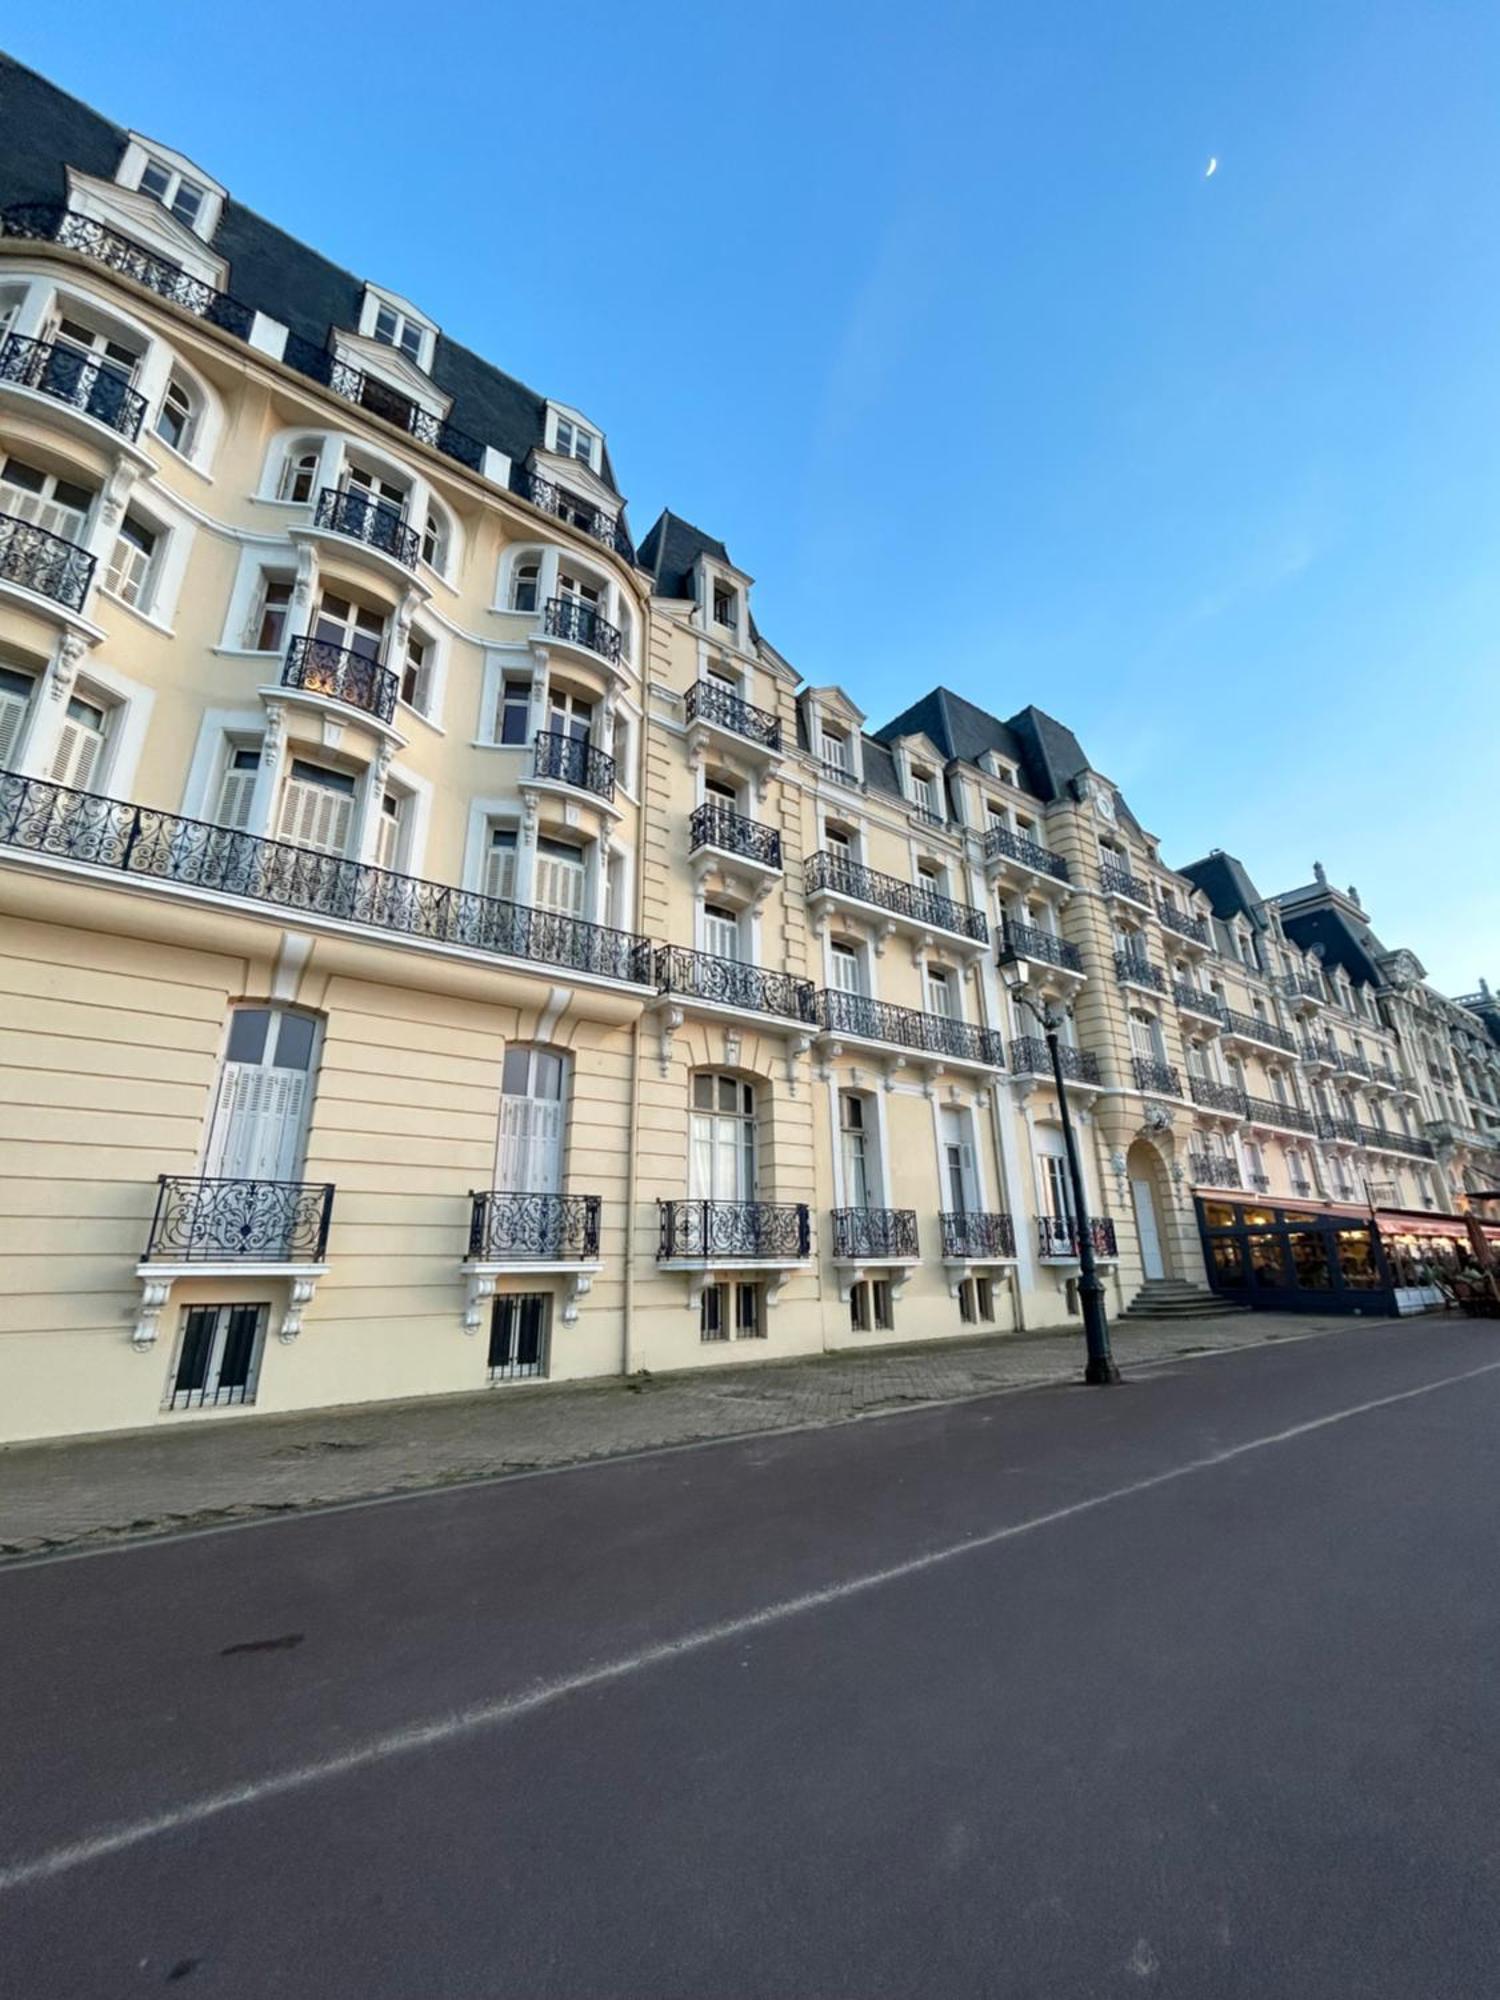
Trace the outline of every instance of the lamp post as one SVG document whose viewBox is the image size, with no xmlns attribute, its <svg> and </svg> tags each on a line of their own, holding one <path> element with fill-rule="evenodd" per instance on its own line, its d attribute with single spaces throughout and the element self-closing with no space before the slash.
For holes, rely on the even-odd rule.
<svg viewBox="0 0 1500 2000">
<path fill-rule="evenodd" d="M 1080 1269 L 1079 1290 L 1086 1344 L 1085 1384 L 1094 1385 L 1116 1384 L 1121 1378 L 1111 1352 L 1103 1286 L 1098 1274 L 1080 1159 L 1068 1105 L 1061 1060 L 1059 1037 L 1060 1015 L 1021 982 L 1010 986 L 1011 996 L 1041 1027 L 1049 1050 L 1064 1141 L 1077 1228 Z"/>
</svg>

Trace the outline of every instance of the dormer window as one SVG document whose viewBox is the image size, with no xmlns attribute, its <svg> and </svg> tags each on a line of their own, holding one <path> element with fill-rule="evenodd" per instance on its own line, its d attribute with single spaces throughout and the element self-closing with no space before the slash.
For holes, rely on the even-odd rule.
<svg viewBox="0 0 1500 2000">
<path fill-rule="evenodd" d="M 372 337 L 383 344 L 401 350 L 415 365 L 420 366 L 425 330 L 420 324 L 383 303 L 378 306 Z"/>
<path fill-rule="evenodd" d="M 712 614 L 715 623 L 730 629 L 735 629 L 738 623 L 736 594 L 729 585 L 715 581 L 712 591 Z"/>
<path fill-rule="evenodd" d="M 934 818 L 938 817 L 934 774 L 929 770 L 913 766 L 911 773 L 912 798 L 919 810 Z"/>
<path fill-rule="evenodd" d="M 598 442 L 596 435 L 583 426 L 570 419 L 559 416 L 556 420 L 554 448 L 559 455 L 578 459 L 593 467 Z"/>
<path fill-rule="evenodd" d="M 822 762 L 841 775 L 852 775 L 852 763 L 847 733 L 825 723 L 820 730 Z"/>
<path fill-rule="evenodd" d="M 153 155 L 148 157 L 139 184 L 140 190 L 156 199 L 190 229 L 195 228 L 202 209 L 206 191 L 202 186 Z"/>
</svg>

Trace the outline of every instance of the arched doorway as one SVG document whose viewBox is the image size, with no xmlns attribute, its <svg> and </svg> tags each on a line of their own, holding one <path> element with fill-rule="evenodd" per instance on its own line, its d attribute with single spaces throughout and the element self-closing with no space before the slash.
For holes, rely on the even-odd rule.
<svg viewBox="0 0 1500 2000">
<path fill-rule="evenodd" d="M 1159 1154 L 1147 1141 L 1137 1139 L 1127 1154 L 1127 1175 L 1144 1277 L 1147 1281 L 1163 1279 L 1171 1275 L 1170 1216 L 1166 1179 Z"/>
</svg>

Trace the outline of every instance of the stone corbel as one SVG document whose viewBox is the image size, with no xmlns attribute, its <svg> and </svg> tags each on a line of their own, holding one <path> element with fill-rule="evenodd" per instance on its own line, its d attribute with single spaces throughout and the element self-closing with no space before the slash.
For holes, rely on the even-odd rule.
<svg viewBox="0 0 1500 2000">
<path fill-rule="evenodd" d="M 374 767 L 376 780 L 379 784 L 384 785 L 395 757 L 395 744 L 388 739 L 382 739 L 378 748 Z"/>
<path fill-rule="evenodd" d="M 305 545 L 299 548 L 296 573 L 292 595 L 293 604 L 300 609 L 308 606 L 312 597 L 318 574 L 317 555 L 313 547 Z"/>
<path fill-rule="evenodd" d="M 146 1352 L 157 1340 L 160 1316 L 167 1302 L 171 1286 L 171 1279 L 147 1276 L 142 1281 L 142 1297 L 135 1326 L 132 1333 L 132 1345 L 137 1352 Z"/>
<path fill-rule="evenodd" d="M 561 1316 L 563 1324 L 570 1326 L 576 1324 L 579 1314 L 578 1300 L 592 1291 L 593 1275 L 585 1272 L 569 1274 L 566 1281 Z"/>
<path fill-rule="evenodd" d="M 87 648 L 85 641 L 80 634 L 69 632 L 61 637 L 52 665 L 49 693 L 53 701 L 64 702 L 71 693 L 78 666 Z"/>
<path fill-rule="evenodd" d="M 670 1073 L 673 1051 L 673 1038 L 676 1030 L 682 1026 L 684 1018 L 683 1010 L 675 1005 L 661 1008 L 659 1015 L 659 1073 L 665 1079 Z"/>
<path fill-rule="evenodd" d="M 896 1088 L 898 1073 L 908 1068 L 908 1059 L 904 1056 L 895 1056 L 890 1059 L 886 1066 L 883 1078 L 883 1087 L 888 1094 Z"/>
<path fill-rule="evenodd" d="M 274 769 L 279 759 L 286 737 L 286 713 L 284 705 L 278 702 L 268 702 L 266 706 L 266 723 L 261 745 L 261 760 L 267 769 Z"/>
<path fill-rule="evenodd" d="M 119 524 L 137 477 L 136 467 L 121 461 L 110 474 L 103 491 L 100 517 L 104 525 L 114 529 Z"/>
<path fill-rule="evenodd" d="M 291 1279 L 287 1305 L 282 1317 L 279 1329 L 279 1340 L 288 1344 L 295 1340 L 301 1332 L 304 1311 L 311 1302 L 316 1291 L 317 1281 L 316 1276 L 299 1276 Z"/>
<path fill-rule="evenodd" d="M 884 956 L 887 941 L 895 934 L 897 926 L 892 922 L 887 921 L 879 924 L 873 930 L 873 949 L 877 957 Z"/>
<path fill-rule="evenodd" d="M 826 1083 L 832 1079 L 833 1066 L 843 1053 L 842 1044 L 835 1041 L 822 1044 L 821 1058 L 818 1068 L 818 1078 Z"/>
<path fill-rule="evenodd" d="M 799 1035 L 789 1039 L 787 1047 L 786 1063 L 788 1095 L 794 1098 L 798 1095 L 798 1060 L 809 1051 L 812 1045 L 812 1035 Z"/>
<path fill-rule="evenodd" d="M 463 1320 L 464 1333 L 472 1335 L 478 1331 L 483 1322 L 485 1304 L 495 1296 L 497 1279 L 493 1274 L 470 1273 L 467 1277 L 467 1286 Z"/>
</svg>

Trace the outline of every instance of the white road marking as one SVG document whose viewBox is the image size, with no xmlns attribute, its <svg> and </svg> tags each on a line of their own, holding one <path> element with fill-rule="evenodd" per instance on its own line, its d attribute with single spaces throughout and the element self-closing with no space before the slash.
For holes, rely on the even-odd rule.
<svg viewBox="0 0 1500 2000">
<path fill-rule="evenodd" d="M 382 1734 L 339 1755 L 304 1764 L 209 1795 L 155 1815 L 105 1829 L 86 1838 L 0 1868 L 0 1893 L 44 1882 L 165 1835 L 196 1827 L 235 1809 L 279 1798 L 378 1764 L 508 1724 L 563 1700 L 886 1586 L 970 1554 L 983 1551 L 1264 1450 L 1500 1370 L 1499 1361 L 1336 1411 L 1224 1449 L 1067 1505 L 697 1630 L 571 1675 L 536 1683 L 524 1692 Z"/>
</svg>

